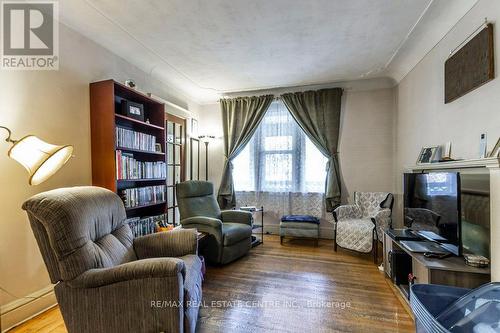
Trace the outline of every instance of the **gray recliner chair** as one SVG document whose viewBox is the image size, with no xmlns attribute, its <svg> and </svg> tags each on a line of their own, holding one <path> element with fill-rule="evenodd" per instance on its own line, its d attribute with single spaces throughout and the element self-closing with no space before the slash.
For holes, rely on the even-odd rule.
<svg viewBox="0 0 500 333">
<path fill-rule="evenodd" d="M 197 254 L 197 234 L 192 230 L 183 230 L 160 233 L 134 238 L 128 225 L 125 221 L 126 216 L 123 203 L 115 193 L 99 187 L 76 187 L 58 189 L 35 195 L 23 204 L 23 209 L 27 211 L 33 231 L 49 273 L 51 281 L 56 284 L 55 292 L 66 327 L 70 333 L 75 332 L 195 332 L 202 289 L 201 261 Z"/>
<path fill-rule="evenodd" d="M 188 181 L 177 184 L 176 190 L 177 200 L 180 213 L 180 222 L 184 228 L 196 228 L 198 231 L 210 234 L 204 254 L 208 261 L 218 264 L 226 264 L 246 254 L 251 249 L 253 216 L 250 212 L 235 210 L 231 210 L 221 211 L 215 198 L 213 184 L 209 182 L 201 181 Z"/>
</svg>

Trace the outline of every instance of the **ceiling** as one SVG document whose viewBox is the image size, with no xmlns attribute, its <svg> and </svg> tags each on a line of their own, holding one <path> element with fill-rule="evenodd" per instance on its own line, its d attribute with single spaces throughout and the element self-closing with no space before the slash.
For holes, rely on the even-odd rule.
<svg viewBox="0 0 500 333">
<path fill-rule="evenodd" d="M 407 72 L 402 54 L 416 63 L 419 52 L 425 54 L 449 29 L 477 1 L 465 0 L 286 0 L 141 0 L 66 0 L 60 2 L 60 18 L 62 22 L 171 86 L 175 87 L 188 97 L 200 103 L 213 102 L 226 93 L 293 86 L 312 85 L 390 76 L 397 80 Z M 418 32 L 419 41 L 411 34 Z M 413 44 L 419 45 L 418 50 L 412 49 Z"/>
</svg>

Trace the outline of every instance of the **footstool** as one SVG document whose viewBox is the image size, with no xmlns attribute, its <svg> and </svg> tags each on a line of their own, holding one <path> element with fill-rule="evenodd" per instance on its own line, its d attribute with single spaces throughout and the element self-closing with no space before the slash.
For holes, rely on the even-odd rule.
<svg viewBox="0 0 500 333">
<path fill-rule="evenodd" d="M 284 237 L 311 238 L 315 239 L 315 245 L 318 246 L 319 232 L 319 226 L 320 222 L 318 218 L 308 215 L 286 215 L 281 218 L 280 227 L 280 243 L 283 244 Z"/>
</svg>

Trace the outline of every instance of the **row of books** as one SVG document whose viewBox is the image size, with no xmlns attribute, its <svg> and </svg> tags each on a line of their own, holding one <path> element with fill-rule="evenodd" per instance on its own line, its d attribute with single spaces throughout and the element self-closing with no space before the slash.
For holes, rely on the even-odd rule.
<svg viewBox="0 0 500 333">
<path fill-rule="evenodd" d="M 140 187 L 125 189 L 121 191 L 121 196 L 124 202 L 126 208 L 130 208 L 135 207 L 162 202 L 166 200 L 166 193 L 165 195 L 166 185 L 159 185 L 155 186 Z"/>
<path fill-rule="evenodd" d="M 167 224 L 167 219 L 166 214 L 159 214 L 161 215 L 146 217 L 136 217 L 127 219 L 126 221 L 129 225 L 134 237 L 142 236 L 156 232 L 160 227 L 165 227 Z"/>
<path fill-rule="evenodd" d="M 155 152 L 156 138 L 155 136 L 135 131 L 120 127 L 116 127 L 116 146 L 120 147 L 141 150 L 146 151 Z"/>
<path fill-rule="evenodd" d="M 123 179 L 149 179 L 166 178 L 166 162 L 144 162 L 134 159 L 133 154 L 123 152 L 120 150 L 116 150 L 116 172 L 118 180 Z"/>
</svg>

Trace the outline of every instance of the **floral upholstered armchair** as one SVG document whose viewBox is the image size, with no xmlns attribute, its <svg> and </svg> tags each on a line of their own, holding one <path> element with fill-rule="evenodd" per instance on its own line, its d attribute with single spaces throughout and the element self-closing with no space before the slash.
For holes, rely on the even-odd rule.
<svg viewBox="0 0 500 333">
<path fill-rule="evenodd" d="M 391 226 L 391 220 L 393 200 L 393 194 L 385 192 L 354 192 L 354 205 L 343 205 L 335 209 L 333 213 L 335 221 L 335 230 L 334 249 L 337 250 L 337 246 L 359 252 L 366 253 L 373 252 L 375 263 L 377 259 L 377 240 L 382 240 L 384 231 Z"/>
</svg>

